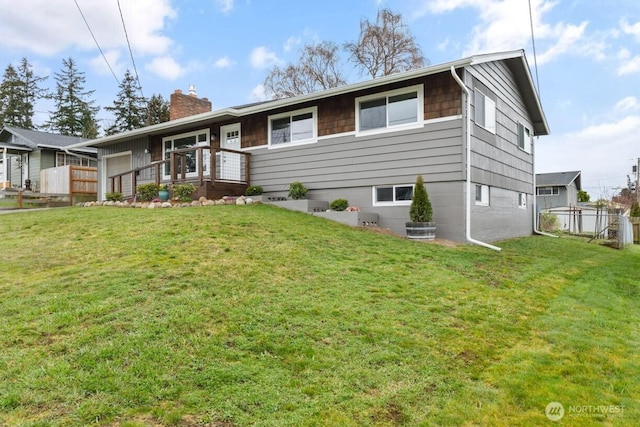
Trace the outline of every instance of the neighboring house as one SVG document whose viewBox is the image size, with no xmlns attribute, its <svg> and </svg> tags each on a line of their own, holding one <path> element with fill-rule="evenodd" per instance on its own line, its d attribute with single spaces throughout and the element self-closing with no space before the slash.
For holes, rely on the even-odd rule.
<svg viewBox="0 0 640 427">
<path fill-rule="evenodd" d="M 88 139 L 5 126 L 0 131 L 0 190 L 11 187 L 16 188 L 25 188 L 28 182 L 33 190 L 37 190 L 41 187 L 40 178 L 40 170 L 61 166 L 72 165 L 96 167 L 97 148 L 82 147 L 71 153 L 65 152 L 65 147 L 75 144 L 84 143 Z"/>
<path fill-rule="evenodd" d="M 581 184 L 581 171 L 566 171 L 568 172 L 545 173 L 536 175 L 536 192 L 537 206 L 539 210 L 561 207 L 577 206 L 578 202 L 578 192 L 582 189 Z"/>
<path fill-rule="evenodd" d="M 126 195 L 132 194 L 136 184 L 147 181 L 177 182 L 192 181 L 198 186 L 198 194 L 209 198 L 241 194 L 248 185 L 262 185 L 266 196 L 286 196 L 290 182 L 300 181 L 309 188 L 308 198 L 329 201 L 343 197 L 363 211 L 378 214 L 380 226 L 404 235 L 416 175 L 422 174 L 432 203 L 439 237 L 459 241 L 479 239 L 490 241 L 532 234 L 534 227 L 534 175 L 533 136 L 547 135 L 549 130 L 523 50 L 503 53 L 480 55 L 301 96 L 207 112 L 75 145 L 73 149 L 89 145 L 98 147 L 99 169 L 99 197 L 103 199 L 107 191 L 120 190 Z"/>
</svg>

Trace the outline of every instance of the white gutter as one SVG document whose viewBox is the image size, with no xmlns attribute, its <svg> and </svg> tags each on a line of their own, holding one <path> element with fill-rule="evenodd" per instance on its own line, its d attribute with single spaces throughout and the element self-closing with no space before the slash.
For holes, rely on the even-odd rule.
<svg viewBox="0 0 640 427">
<path fill-rule="evenodd" d="M 455 67 L 452 65 L 450 69 L 452 76 L 465 93 L 466 113 L 465 138 L 466 150 L 466 194 L 464 198 L 464 201 L 466 213 L 465 237 L 468 242 L 501 252 L 501 248 L 472 238 L 471 235 L 471 203 L 470 199 L 471 195 L 471 117 L 470 92 L 462 80 L 458 76 L 455 71 Z"/>
<path fill-rule="evenodd" d="M 72 156 L 78 157 L 80 158 L 87 159 L 93 161 L 97 161 L 97 157 L 92 157 L 76 153 L 73 153 L 69 151 L 69 147 L 62 147 L 65 152 L 66 153 Z"/>
<path fill-rule="evenodd" d="M 551 237 L 557 238 L 558 236 L 547 233 L 539 230 L 538 227 L 537 196 L 536 179 L 535 166 L 535 147 L 532 139 L 532 153 L 533 185 L 533 222 L 534 226 L 533 229 L 534 233 Z"/>
</svg>

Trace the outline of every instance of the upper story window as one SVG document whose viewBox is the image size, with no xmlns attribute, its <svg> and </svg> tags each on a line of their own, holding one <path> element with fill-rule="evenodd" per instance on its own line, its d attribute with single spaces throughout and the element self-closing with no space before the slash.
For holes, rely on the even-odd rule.
<svg viewBox="0 0 640 427">
<path fill-rule="evenodd" d="M 317 139 L 317 107 L 269 116 L 269 146 L 281 146 L 286 144 L 315 142 Z"/>
<path fill-rule="evenodd" d="M 496 103 L 482 92 L 477 89 L 475 91 L 475 120 L 476 124 L 484 128 L 488 131 L 495 134 L 496 132 Z"/>
<path fill-rule="evenodd" d="M 406 88 L 356 98 L 356 126 L 357 132 L 372 132 L 389 129 L 405 128 L 418 126 L 422 123 L 423 115 L 423 85 L 417 85 Z"/>
<path fill-rule="evenodd" d="M 518 123 L 518 147 L 530 154 L 531 151 L 531 133 L 529 129 L 521 123 Z"/>
<path fill-rule="evenodd" d="M 537 190 L 537 195 L 544 196 L 558 195 L 559 193 L 559 187 L 555 186 L 550 186 L 548 187 L 538 187 Z"/>
</svg>

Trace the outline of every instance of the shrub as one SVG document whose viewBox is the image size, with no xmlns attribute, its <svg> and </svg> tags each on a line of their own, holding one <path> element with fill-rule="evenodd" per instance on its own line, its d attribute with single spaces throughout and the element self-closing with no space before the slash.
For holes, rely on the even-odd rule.
<svg viewBox="0 0 640 427">
<path fill-rule="evenodd" d="M 559 230 L 560 225 L 558 217 L 552 213 L 542 213 L 540 216 L 540 222 L 539 227 L 541 231 L 547 232 L 551 232 Z"/>
<path fill-rule="evenodd" d="M 175 198 L 181 201 L 186 202 L 190 201 L 192 195 L 196 189 L 192 183 L 187 184 L 173 185 L 172 189 L 174 197 Z"/>
<path fill-rule="evenodd" d="M 412 222 L 432 222 L 432 215 L 433 217 L 432 207 L 428 197 L 428 194 L 425 188 L 422 176 L 418 175 L 413 193 L 412 203 L 411 203 L 409 215 Z"/>
<path fill-rule="evenodd" d="M 123 201 L 123 194 L 120 192 L 107 192 L 105 195 L 107 201 Z"/>
<path fill-rule="evenodd" d="M 148 184 L 142 184 L 137 186 L 136 191 L 140 196 L 141 201 L 150 201 L 158 196 L 159 185 L 155 183 L 146 183 Z"/>
<path fill-rule="evenodd" d="M 336 211 L 343 211 L 347 209 L 348 205 L 348 201 L 345 199 L 336 199 L 330 203 L 330 209 Z"/>
<path fill-rule="evenodd" d="M 632 217 L 640 217 L 640 204 L 637 202 L 633 202 L 631 206 L 630 215 Z"/>
<path fill-rule="evenodd" d="M 290 198 L 295 200 L 304 199 L 308 190 L 301 182 L 296 181 L 291 183 L 289 189 L 289 194 L 288 194 Z"/>
<path fill-rule="evenodd" d="M 263 188 L 260 186 L 250 186 L 246 189 L 245 194 L 245 196 L 252 196 L 261 195 L 263 192 Z"/>
</svg>

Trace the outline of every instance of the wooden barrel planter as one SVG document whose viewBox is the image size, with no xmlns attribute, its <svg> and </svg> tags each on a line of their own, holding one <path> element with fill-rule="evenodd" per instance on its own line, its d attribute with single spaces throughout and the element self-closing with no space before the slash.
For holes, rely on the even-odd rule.
<svg viewBox="0 0 640 427">
<path fill-rule="evenodd" d="M 418 239 L 431 240 L 435 239 L 436 235 L 436 223 L 432 222 L 406 222 L 406 229 L 407 237 L 411 239 Z"/>
</svg>

